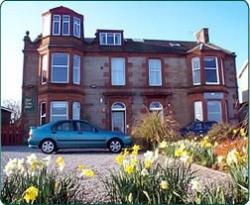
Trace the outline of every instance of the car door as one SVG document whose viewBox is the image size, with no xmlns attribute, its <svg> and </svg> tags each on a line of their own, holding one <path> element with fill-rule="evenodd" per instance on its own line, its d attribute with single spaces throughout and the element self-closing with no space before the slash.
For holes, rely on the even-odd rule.
<svg viewBox="0 0 250 205">
<path fill-rule="evenodd" d="M 76 140 L 76 136 L 74 136 L 74 133 L 72 121 L 61 121 L 57 123 L 52 127 L 52 135 L 54 139 L 55 139 L 58 146 L 58 147 L 63 148 L 70 148 L 75 147 L 76 143 L 77 144 L 75 140 Z"/>
<path fill-rule="evenodd" d="M 94 126 L 86 122 L 82 121 L 74 121 L 74 123 L 75 131 L 77 132 L 77 136 L 81 147 L 86 148 L 102 148 L 106 146 L 105 144 L 106 140 L 105 135 L 101 130 Z"/>
</svg>

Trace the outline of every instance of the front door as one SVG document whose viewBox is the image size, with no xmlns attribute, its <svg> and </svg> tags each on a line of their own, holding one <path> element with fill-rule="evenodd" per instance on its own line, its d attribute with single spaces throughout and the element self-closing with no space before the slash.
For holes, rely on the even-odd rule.
<svg viewBox="0 0 250 205">
<path fill-rule="evenodd" d="M 120 131 L 124 133 L 125 133 L 125 111 L 112 111 L 112 130 L 115 131 Z"/>
</svg>

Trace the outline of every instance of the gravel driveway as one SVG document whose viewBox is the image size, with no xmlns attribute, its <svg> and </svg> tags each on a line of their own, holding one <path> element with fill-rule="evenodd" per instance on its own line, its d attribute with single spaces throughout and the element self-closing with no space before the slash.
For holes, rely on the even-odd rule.
<svg viewBox="0 0 250 205">
<path fill-rule="evenodd" d="M 108 200 L 103 186 L 100 180 L 100 177 L 108 176 L 108 170 L 115 170 L 117 167 L 115 160 L 116 154 L 109 153 L 107 150 L 69 150 L 65 151 L 63 150 L 51 155 L 53 162 L 57 156 L 62 156 L 65 160 L 65 170 L 64 170 L 67 174 L 71 174 L 74 169 L 79 165 L 82 164 L 91 169 L 95 172 L 97 176 L 84 180 L 84 184 L 86 196 L 84 196 L 84 201 L 90 203 L 107 202 Z M 17 157 L 20 158 L 24 158 L 34 152 L 38 157 L 45 157 L 49 155 L 44 154 L 38 150 L 34 149 L 30 149 L 25 146 L 6 146 L 2 148 L 1 158 L 2 166 L 3 168 L 7 162 L 9 158 L 13 158 Z M 196 175 L 206 183 L 218 183 L 222 184 L 229 180 L 229 175 L 221 172 L 212 170 L 198 165 L 192 165 L 192 169 L 197 171 Z"/>
</svg>

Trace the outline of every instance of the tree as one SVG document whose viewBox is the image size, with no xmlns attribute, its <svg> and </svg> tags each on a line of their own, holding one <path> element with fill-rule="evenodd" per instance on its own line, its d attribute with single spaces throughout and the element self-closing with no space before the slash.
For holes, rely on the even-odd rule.
<svg viewBox="0 0 250 205">
<path fill-rule="evenodd" d="M 3 106 L 11 110 L 13 110 L 12 114 L 11 115 L 11 123 L 16 123 L 20 121 L 21 117 L 21 105 L 20 101 L 12 100 L 4 100 L 3 102 Z"/>
</svg>

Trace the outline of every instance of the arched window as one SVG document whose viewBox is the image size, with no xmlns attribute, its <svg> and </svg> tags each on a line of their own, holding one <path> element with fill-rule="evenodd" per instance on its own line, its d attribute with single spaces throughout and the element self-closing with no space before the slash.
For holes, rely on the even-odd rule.
<svg viewBox="0 0 250 205">
<path fill-rule="evenodd" d="M 119 111 L 126 110 L 126 106 L 123 104 L 125 103 L 117 102 L 113 104 L 111 108 L 113 112 L 114 111 Z"/>
<path fill-rule="evenodd" d="M 126 130 L 126 108 L 125 104 L 120 102 L 115 102 L 111 107 L 112 120 L 111 121 L 112 125 L 111 123 L 112 130 L 117 131 L 124 132 L 125 134 Z"/>
<path fill-rule="evenodd" d="M 163 107 L 161 103 L 156 101 L 152 102 L 151 101 L 149 108 L 150 112 L 155 112 L 159 113 L 162 118 L 163 118 Z"/>
</svg>

